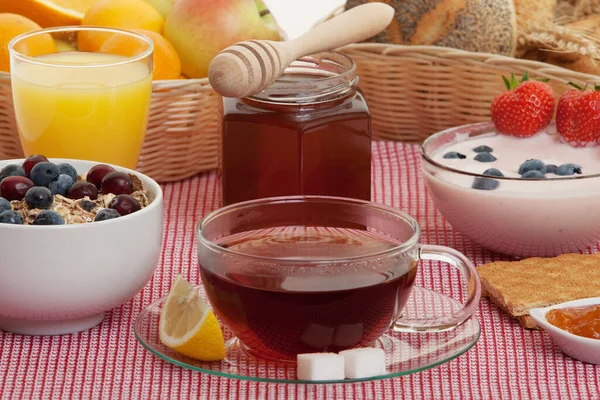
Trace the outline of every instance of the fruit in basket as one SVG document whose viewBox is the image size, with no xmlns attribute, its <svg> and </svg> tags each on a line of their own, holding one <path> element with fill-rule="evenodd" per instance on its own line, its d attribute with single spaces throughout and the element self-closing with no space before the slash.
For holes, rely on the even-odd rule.
<svg viewBox="0 0 600 400">
<path fill-rule="evenodd" d="M 503 76 L 507 91 L 497 95 L 492 102 L 490 112 L 491 119 L 500 133 L 518 137 L 529 137 L 536 134 L 549 125 L 554 114 L 556 99 L 551 87 L 546 83 L 541 81 L 528 79 L 528 74 L 524 73 L 520 83 L 512 73 L 510 80 Z"/>
<path fill-rule="evenodd" d="M 210 62 L 221 50 L 237 42 L 251 39 L 274 40 L 280 40 L 279 32 L 263 19 L 254 0 L 178 0 L 174 5 L 165 22 L 164 36 L 172 43 L 181 58 L 183 74 L 190 78 L 206 78 Z"/>
<path fill-rule="evenodd" d="M 143 29 L 158 33 L 162 33 L 164 25 L 164 19 L 154 8 L 143 0 L 99 0 L 93 5 L 85 15 L 82 21 L 82 25 L 93 25 L 116 28 L 127 29 Z M 103 44 L 111 37 L 111 33 L 89 32 L 81 32 L 78 36 L 78 40 L 79 50 L 86 51 L 98 51 Z"/>
<path fill-rule="evenodd" d="M 97 0 L 0 0 L 0 12 L 5 12 L 18 14 L 30 19 L 38 24 L 42 27 L 47 27 L 71 25 L 79 25 L 85 14 Z"/>
<path fill-rule="evenodd" d="M 163 344 L 177 352 L 192 358 L 204 361 L 215 361 L 222 360 L 225 356 L 225 345 L 222 331 L 214 312 L 199 294 L 180 274 L 175 280 L 160 312 L 159 327 L 159 338 Z"/>
<path fill-rule="evenodd" d="M 10 72 L 10 60 L 8 46 L 9 42 L 15 37 L 24 33 L 41 29 L 39 25 L 27 18 L 20 15 L 9 13 L 0 13 L 0 71 Z M 19 51 L 30 56 L 34 56 L 56 52 L 56 47 L 55 43 L 50 35 L 37 35 L 21 42 L 22 43 L 15 48 Z"/>
<path fill-rule="evenodd" d="M 153 60 L 153 80 L 160 80 L 178 79 L 181 74 L 181 62 L 179 56 L 174 48 L 167 39 L 155 32 L 144 30 L 138 30 L 134 29 L 135 32 L 144 35 L 153 41 L 154 45 Z M 140 41 L 128 35 L 117 34 L 110 37 L 99 49 L 100 52 L 126 56 L 133 56 L 142 52 L 146 49 Z"/>
<path fill-rule="evenodd" d="M 145 0 L 151 5 L 165 18 L 167 17 L 176 0 Z"/>
<path fill-rule="evenodd" d="M 563 93 L 559 99 L 556 114 L 556 127 L 557 131 L 564 141 L 575 147 L 583 147 L 594 146 L 600 143 L 600 99 L 600 85 L 590 89 L 573 84 L 570 84 L 576 88 Z"/>
<path fill-rule="evenodd" d="M 395 19 L 385 31 L 373 37 L 372 41 L 399 44 L 445 46 L 475 52 L 491 53 L 512 56 L 517 46 L 517 22 L 513 0 L 464 0 L 460 1 L 448 0 L 381 0 L 396 9 Z M 367 2 L 370 0 L 347 0 L 346 10 Z"/>
</svg>

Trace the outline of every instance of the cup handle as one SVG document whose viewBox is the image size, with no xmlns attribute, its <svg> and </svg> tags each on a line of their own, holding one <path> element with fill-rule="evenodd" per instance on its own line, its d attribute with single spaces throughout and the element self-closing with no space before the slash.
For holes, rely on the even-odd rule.
<svg viewBox="0 0 600 400">
<path fill-rule="evenodd" d="M 425 318 L 406 318 L 400 317 L 391 328 L 395 331 L 404 332 L 437 332 L 450 330 L 456 328 L 469 319 L 478 307 L 481 295 L 481 285 L 478 273 L 473 264 L 461 253 L 453 249 L 444 246 L 430 245 L 420 245 L 419 250 L 419 260 L 424 260 L 439 261 L 447 263 L 459 269 L 461 273 L 467 281 L 468 295 L 467 301 L 461 309 L 451 315 L 445 316 Z"/>
</svg>

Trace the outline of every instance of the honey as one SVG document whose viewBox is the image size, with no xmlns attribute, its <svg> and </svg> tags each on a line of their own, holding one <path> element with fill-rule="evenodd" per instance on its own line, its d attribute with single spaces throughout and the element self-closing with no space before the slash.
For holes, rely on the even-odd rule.
<svg viewBox="0 0 600 400">
<path fill-rule="evenodd" d="M 588 338 L 596 339 L 600 339 L 600 305 L 593 305 L 591 306 L 554 309 L 550 310 L 546 316 L 549 323 L 561 329 L 576 335 Z"/>
<path fill-rule="evenodd" d="M 220 164 L 222 188 L 223 205 L 265 197 L 293 195 L 325 195 L 370 200 L 371 190 L 371 117 L 365 97 L 357 86 L 355 66 L 351 59 L 339 53 L 325 52 L 303 58 L 294 62 L 271 87 L 252 97 L 242 99 L 224 98 L 223 104 L 224 109 Z"/>
</svg>

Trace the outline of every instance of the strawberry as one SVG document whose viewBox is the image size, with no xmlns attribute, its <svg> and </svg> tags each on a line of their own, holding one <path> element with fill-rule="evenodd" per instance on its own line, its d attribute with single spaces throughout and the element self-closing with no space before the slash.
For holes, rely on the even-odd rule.
<svg viewBox="0 0 600 400">
<path fill-rule="evenodd" d="M 557 131 L 564 141 L 574 147 L 586 147 L 596 145 L 600 143 L 600 86 L 595 86 L 594 89 L 587 89 L 587 84 L 584 88 L 572 83 L 568 83 L 575 88 L 564 93 L 560 98 L 557 105 L 556 122 Z"/>
<path fill-rule="evenodd" d="M 527 71 L 519 84 L 513 73 L 510 80 L 503 76 L 503 79 L 508 90 L 497 95 L 493 100 L 491 106 L 491 118 L 497 130 L 503 134 L 519 137 L 531 137 L 548 126 L 552 120 L 556 98 L 550 86 L 545 81 L 537 80 L 529 80 Z"/>
</svg>

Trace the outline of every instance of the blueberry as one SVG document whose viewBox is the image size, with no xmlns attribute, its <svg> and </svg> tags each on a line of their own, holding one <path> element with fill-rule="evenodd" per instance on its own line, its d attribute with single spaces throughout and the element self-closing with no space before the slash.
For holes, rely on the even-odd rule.
<svg viewBox="0 0 600 400">
<path fill-rule="evenodd" d="M 465 155 L 455 151 L 451 151 L 445 154 L 444 154 L 443 158 L 448 159 L 465 159 L 466 157 Z"/>
<path fill-rule="evenodd" d="M 545 173 L 546 169 L 545 170 L 545 165 L 541 160 L 535 159 L 529 159 L 520 165 L 518 172 L 521 175 L 523 175 L 529 171 L 537 171 L 543 173 L 541 174 Z"/>
<path fill-rule="evenodd" d="M 93 201 L 91 201 L 86 199 L 82 199 L 79 203 L 80 207 L 86 211 L 90 212 L 98 205 Z"/>
<path fill-rule="evenodd" d="M 57 178 L 50 182 L 49 186 L 48 186 L 53 195 L 59 194 L 66 197 L 69 190 L 74 182 L 70 176 L 66 174 L 60 174 Z"/>
<path fill-rule="evenodd" d="M 23 224 L 23 220 L 20 214 L 15 211 L 11 210 L 7 210 L 0 213 L 0 223 L 15 224 Z"/>
<path fill-rule="evenodd" d="M 33 182 L 35 186 L 41 186 L 48 187 L 51 181 L 57 178 L 59 174 L 59 170 L 57 166 L 50 162 L 40 162 L 34 166 L 31 170 L 30 174 L 30 178 Z"/>
<path fill-rule="evenodd" d="M 45 209 L 49 208 L 53 202 L 53 195 L 51 191 L 47 188 L 38 186 L 34 186 L 26 192 L 25 199 L 30 208 Z"/>
<path fill-rule="evenodd" d="M 582 170 L 580 166 L 575 164 L 569 163 L 565 164 L 563 164 L 558 167 L 555 173 L 557 175 L 563 176 L 567 176 L 577 174 L 581 174 Z"/>
<path fill-rule="evenodd" d="M 495 168 L 488 168 L 490 169 L 486 169 L 483 173 L 483 175 L 487 175 L 492 176 L 502 177 L 504 176 L 502 172 L 499 170 Z"/>
<path fill-rule="evenodd" d="M 116 210 L 108 208 L 104 208 L 98 212 L 94 220 L 95 221 L 102 221 L 116 218 L 120 217 L 120 215 Z"/>
<path fill-rule="evenodd" d="M 1 213 L 7 210 L 11 210 L 12 208 L 11 203 L 7 200 L 4 198 L 0 197 L 0 213 Z"/>
<path fill-rule="evenodd" d="M 497 158 L 490 153 L 488 152 L 480 152 L 482 153 L 478 153 L 474 158 L 476 161 L 483 162 L 492 162 L 497 160 Z"/>
<path fill-rule="evenodd" d="M 485 145 L 481 145 L 474 148 L 473 151 L 477 153 L 481 153 L 485 152 L 489 153 L 493 152 L 493 149 L 490 147 Z"/>
<path fill-rule="evenodd" d="M 33 221 L 33 225 L 61 225 L 65 224 L 64 220 L 59 214 L 54 211 L 50 210 L 44 210 L 38 214 Z"/>
<path fill-rule="evenodd" d="M 71 165 L 67 163 L 62 163 L 55 165 L 58 167 L 59 173 L 59 174 L 63 174 L 67 175 L 71 178 L 73 183 L 77 181 L 78 179 L 78 175 L 76 169 Z"/>
<path fill-rule="evenodd" d="M 472 187 L 473 189 L 486 190 L 492 190 L 496 189 L 499 185 L 499 183 L 497 180 L 486 178 L 481 178 L 477 177 L 474 181 Z"/>
<path fill-rule="evenodd" d="M 552 164 L 547 164 L 545 167 L 545 173 L 551 173 L 555 174 L 558 167 L 556 165 Z"/>
<path fill-rule="evenodd" d="M 543 172 L 536 170 L 529 170 L 522 175 L 521 178 L 526 179 L 544 179 L 546 178 Z"/>
<path fill-rule="evenodd" d="M 6 166 L 0 171 L 0 182 L 5 178 L 9 176 L 26 176 L 25 170 L 20 166 L 15 164 L 11 164 Z"/>
</svg>

